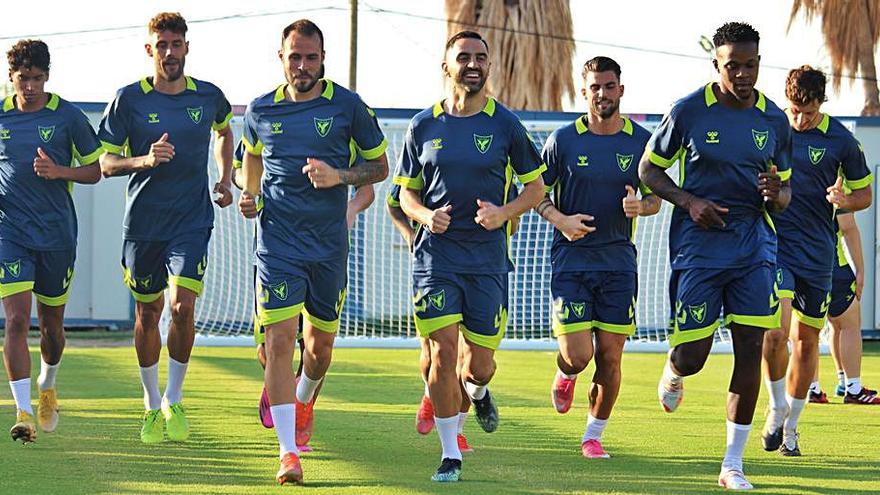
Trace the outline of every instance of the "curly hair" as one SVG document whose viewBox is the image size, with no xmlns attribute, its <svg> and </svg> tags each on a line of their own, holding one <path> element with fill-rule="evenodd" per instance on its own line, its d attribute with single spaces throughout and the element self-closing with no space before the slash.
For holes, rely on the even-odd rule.
<svg viewBox="0 0 880 495">
<path fill-rule="evenodd" d="M 47 44 L 41 40 L 29 39 L 24 40 L 19 40 L 7 53 L 7 58 L 10 72 L 15 72 L 23 68 L 31 68 L 35 67 L 48 72 L 50 68 L 50 56 Z"/>
<path fill-rule="evenodd" d="M 825 90 L 826 88 L 827 79 L 823 71 L 814 68 L 809 65 L 803 65 L 789 72 L 786 81 L 785 95 L 790 102 L 800 105 L 806 105 L 816 101 L 820 103 L 827 101 Z"/>
<path fill-rule="evenodd" d="M 185 20 L 179 12 L 163 12 L 154 16 L 148 23 L 148 33 L 160 33 L 163 31 L 168 31 L 185 36 L 187 32 L 188 28 Z"/>
<path fill-rule="evenodd" d="M 713 37 L 713 42 L 716 47 L 732 43 L 753 42 L 758 44 L 760 40 L 760 35 L 752 26 L 746 23 L 738 22 L 728 22 L 717 29 Z"/>
</svg>

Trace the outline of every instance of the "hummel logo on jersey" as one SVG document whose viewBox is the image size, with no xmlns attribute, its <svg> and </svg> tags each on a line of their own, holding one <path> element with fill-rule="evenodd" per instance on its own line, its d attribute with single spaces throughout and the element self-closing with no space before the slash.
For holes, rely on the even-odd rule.
<svg viewBox="0 0 880 495">
<path fill-rule="evenodd" d="M 326 137 L 330 130 L 332 126 L 333 121 L 333 117 L 325 119 L 314 118 L 315 127 L 320 137 Z"/>
<path fill-rule="evenodd" d="M 491 144 L 493 139 L 493 135 L 483 136 L 475 134 L 473 136 L 475 145 L 480 153 L 485 154 L 488 150 Z"/>
<path fill-rule="evenodd" d="M 706 314 L 707 303 L 705 302 L 697 306 L 688 306 L 689 311 L 692 317 L 696 322 L 700 324 L 704 321 Z"/>
<path fill-rule="evenodd" d="M 819 163 L 823 158 L 827 148 L 815 148 L 808 146 L 809 155 L 811 162 L 815 165 Z"/>
<path fill-rule="evenodd" d="M 69 267 L 67 271 L 67 276 L 63 279 L 62 288 L 66 290 L 69 286 L 72 280 L 73 274 L 73 268 Z"/>
<path fill-rule="evenodd" d="M 581 318 L 584 316 L 585 310 L 585 302 L 571 302 L 570 304 L 571 308 L 574 313 L 576 317 Z"/>
<path fill-rule="evenodd" d="M 11 276 L 11 277 L 16 278 L 20 276 L 20 272 L 21 264 L 20 260 L 17 260 L 13 262 L 4 262 L 3 264 Z"/>
<path fill-rule="evenodd" d="M 618 165 L 622 172 L 626 172 L 632 163 L 634 155 L 633 154 L 627 155 L 616 154 L 617 161 Z"/>
<path fill-rule="evenodd" d="M 428 294 L 426 297 L 430 302 L 431 305 L 438 310 L 442 310 L 445 305 L 445 290 L 441 290 L 434 294 Z"/>
<path fill-rule="evenodd" d="M 196 124 L 200 123 L 202 117 L 203 111 L 203 107 L 199 106 L 201 107 L 193 108 L 187 107 L 186 109 L 188 114 L 192 121 Z"/>
<path fill-rule="evenodd" d="M 148 123 L 159 123 L 158 113 L 148 113 Z"/>
<path fill-rule="evenodd" d="M 506 328 L 507 318 L 508 316 L 506 308 L 500 305 L 499 310 L 496 314 L 494 318 L 494 327 L 500 332 L 504 328 Z"/>
<path fill-rule="evenodd" d="M 588 160 L 588 156 L 586 155 L 579 155 L 578 157 L 578 161 L 577 166 L 582 167 L 588 166 L 589 165 Z"/>
<path fill-rule="evenodd" d="M 431 140 L 431 149 L 435 150 L 439 150 L 443 148 L 442 138 L 435 138 Z"/>
<path fill-rule="evenodd" d="M 6 140 L 11 139 L 11 130 L 0 127 L 0 140 Z"/>
<path fill-rule="evenodd" d="M 207 263 L 207 256 L 206 254 L 198 264 L 197 267 L 197 273 L 199 276 L 203 276 L 205 272 Z"/>
<path fill-rule="evenodd" d="M 705 142 L 708 144 L 719 144 L 720 142 L 719 137 L 719 133 L 720 132 L 712 130 L 714 131 L 707 131 L 706 134 L 706 138 Z"/>
<path fill-rule="evenodd" d="M 754 142 L 758 150 L 763 150 L 766 145 L 769 132 L 767 131 L 759 131 L 752 129 L 752 134 Z"/>
<path fill-rule="evenodd" d="M 282 301 L 286 300 L 288 296 L 288 286 L 286 281 L 269 287 L 276 298 Z"/>
<path fill-rule="evenodd" d="M 42 126 L 38 126 L 38 129 L 41 140 L 46 143 L 49 143 L 54 135 L 55 126 L 50 126 L 46 127 Z"/>
<path fill-rule="evenodd" d="M 271 128 L 270 133 L 273 135 L 279 135 L 283 133 L 282 124 L 282 122 L 272 122 L 271 124 Z"/>
</svg>

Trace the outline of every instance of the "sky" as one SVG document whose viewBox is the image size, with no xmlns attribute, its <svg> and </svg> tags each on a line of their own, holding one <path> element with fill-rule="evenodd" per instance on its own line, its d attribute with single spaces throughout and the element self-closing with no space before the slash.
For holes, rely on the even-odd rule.
<svg viewBox="0 0 880 495">
<path fill-rule="evenodd" d="M 51 78 L 47 89 L 71 101 L 107 102 L 117 89 L 151 73 L 151 63 L 144 50 L 147 20 L 158 11 L 180 11 L 188 19 L 190 50 L 186 64 L 186 74 L 218 84 L 233 104 L 244 105 L 283 82 L 283 73 L 277 55 L 282 27 L 303 16 L 312 19 L 325 31 L 326 75 L 341 85 L 348 86 L 349 42 L 349 0 L 298 0 L 126 1 L 90 0 L 54 3 L 39 15 L 6 18 L 0 41 L 4 52 L 20 37 L 39 37 L 49 44 L 52 58 Z M 730 20 L 751 22 L 760 33 L 762 62 L 758 88 L 783 107 L 786 70 L 806 63 L 828 70 L 831 64 L 817 23 L 807 24 L 801 17 L 786 34 L 791 0 L 744 0 L 708 3 L 695 0 L 668 2 L 571 0 L 577 51 L 574 62 L 576 88 L 580 87 L 579 69 L 584 61 L 599 54 L 615 58 L 623 68 L 622 81 L 626 89 L 621 106 L 623 113 L 663 113 L 677 99 L 715 78 L 713 68 L 699 41 L 701 34 L 709 37 L 720 24 Z M 443 0 L 372 0 L 360 3 L 358 47 L 358 92 L 369 105 L 378 108 L 426 108 L 442 96 L 440 65 L 447 33 Z M 840 94 L 831 93 L 823 110 L 838 116 L 859 115 L 864 100 L 860 80 L 853 86 L 844 83 Z M 584 103 L 580 99 L 564 103 L 566 110 L 583 111 Z"/>
</svg>

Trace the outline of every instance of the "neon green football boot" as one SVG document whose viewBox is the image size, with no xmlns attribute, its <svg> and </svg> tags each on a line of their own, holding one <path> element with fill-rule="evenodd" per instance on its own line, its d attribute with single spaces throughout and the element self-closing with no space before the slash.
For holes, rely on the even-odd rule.
<svg viewBox="0 0 880 495">
<path fill-rule="evenodd" d="M 185 412 L 181 403 L 169 404 L 166 398 L 163 397 L 161 409 L 165 419 L 165 424 L 169 440 L 181 442 L 187 440 L 189 436 L 189 427 Z"/>
</svg>

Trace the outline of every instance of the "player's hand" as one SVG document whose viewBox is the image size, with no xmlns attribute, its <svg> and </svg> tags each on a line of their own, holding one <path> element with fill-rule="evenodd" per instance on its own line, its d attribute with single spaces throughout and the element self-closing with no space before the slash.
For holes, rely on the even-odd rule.
<svg viewBox="0 0 880 495">
<path fill-rule="evenodd" d="M 693 221 L 699 226 L 704 229 L 709 229 L 715 227 L 724 227 L 727 225 L 719 215 L 729 213 L 728 208 L 722 207 L 711 201 L 696 197 L 691 197 L 687 204 L 688 211 Z"/>
<path fill-rule="evenodd" d="M 855 296 L 859 301 L 861 298 L 862 292 L 864 284 L 864 274 L 860 272 L 855 274 L 856 282 Z"/>
<path fill-rule="evenodd" d="M 447 205 L 433 210 L 424 225 L 434 234 L 442 234 L 447 230 L 451 222 L 451 217 L 450 213 L 452 209 L 452 205 Z"/>
<path fill-rule="evenodd" d="M 53 180 L 62 178 L 63 169 L 58 165 L 39 147 L 37 149 L 37 155 L 34 159 L 33 165 L 34 171 L 37 176 L 47 180 Z"/>
<path fill-rule="evenodd" d="M 597 228 L 584 224 L 594 220 L 593 216 L 585 214 L 575 214 L 573 215 L 565 216 L 557 227 L 566 239 L 572 242 L 576 241 L 595 231 Z"/>
<path fill-rule="evenodd" d="M 520 222 L 520 218 L 521 217 L 517 216 L 510 220 L 510 234 L 511 236 L 515 235 L 518 230 Z"/>
<path fill-rule="evenodd" d="M 477 199 L 477 205 L 478 207 L 474 221 L 487 230 L 494 230 L 503 226 L 508 219 L 505 215 L 502 209 L 490 202 Z"/>
<path fill-rule="evenodd" d="M 775 203 L 778 199 L 782 183 L 780 176 L 778 175 L 776 165 L 771 165 L 770 170 L 767 172 L 760 173 L 758 176 L 758 190 L 765 202 Z"/>
<path fill-rule="evenodd" d="M 163 133 L 159 140 L 151 144 L 149 153 L 147 154 L 144 162 L 144 166 L 149 169 L 153 168 L 163 163 L 168 162 L 173 159 L 175 154 L 173 145 L 168 140 L 168 133 Z"/>
<path fill-rule="evenodd" d="M 322 160 L 315 158 L 307 158 L 307 164 L 302 168 L 302 172 L 307 175 L 314 188 L 318 189 L 329 188 L 341 184 L 341 179 L 337 170 Z"/>
<path fill-rule="evenodd" d="M 356 222 L 359 212 L 355 209 L 349 207 L 346 211 L 346 217 L 347 227 L 350 231 L 353 228 Z"/>
<path fill-rule="evenodd" d="M 243 191 L 240 196 L 238 204 L 241 214 L 246 218 L 256 218 L 258 213 L 257 204 L 257 198 L 253 195 L 245 191 Z"/>
<path fill-rule="evenodd" d="M 825 189 L 827 192 L 826 199 L 827 201 L 837 207 L 846 209 L 845 207 L 847 199 L 843 186 L 843 177 L 838 176 L 835 184 Z"/>
<path fill-rule="evenodd" d="M 229 184 L 225 184 L 221 182 L 217 182 L 214 186 L 213 191 L 215 193 L 215 197 L 214 202 L 222 208 L 229 206 L 232 202 L 232 194 L 230 189 L 231 185 Z"/>
<path fill-rule="evenodd" d="M 633 218 L 639 216 L 642 210 L 641 205 L 641 201 L 637 198 L 636 193 L 632 186 L 628 185 L 625 185 L 627 193 L 622 201 L 623 209 L 627 218 Z"/>
</svg>

